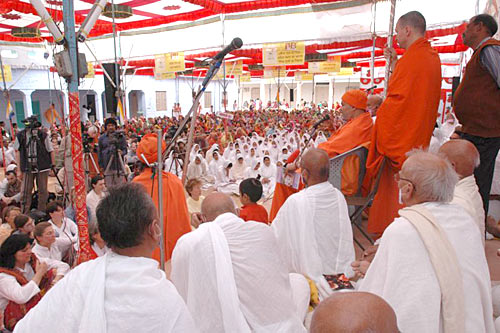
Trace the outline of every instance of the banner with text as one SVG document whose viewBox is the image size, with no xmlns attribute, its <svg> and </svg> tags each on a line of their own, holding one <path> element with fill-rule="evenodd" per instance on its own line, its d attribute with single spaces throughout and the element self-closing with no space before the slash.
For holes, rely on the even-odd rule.
<svg viewBox="0 0 500 333">
<path fill-rule="evenodd" d="M 309 62 L 308 65 L 308 72 L 312 74 L 315 73 L 328 73 L 339 72 L 341 68 L 341 58 L 339 57 L 332 57 L 334 58 L 329 58 L 329 60 L 324 62 Z"/>
<path fill-rule="evenodd" d="M 264 66 L 294 65 L 300 65 L 304 64 L 305 60 L 305 46 L 304 42 L 285 42 L 287 43 L 267 44 L 263 44 L 263 62 Z"/>
<path fill-rule="evenodd" d="M 159 74 L 163 73 L 172 72 L 181 72 L 185 70 L 184 52 L 176 52 L 174 53 L 170 53 L 155 55 L 155 73 L 159 73 Z"/>
</svg>

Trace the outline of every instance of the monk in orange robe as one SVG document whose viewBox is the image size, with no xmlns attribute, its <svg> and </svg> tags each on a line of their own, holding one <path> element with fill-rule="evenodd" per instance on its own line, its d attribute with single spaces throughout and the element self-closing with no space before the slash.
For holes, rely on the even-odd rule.
<svg viewBox="0 0 500 333">
<path fill-rule="evenodd" d="M 398 188 L 393 176 L 399 172 L 410 150 L 420 147 L 424 148 L 429 145 L 437 115 L 440 97 L 441 81 L 441 63 L 438 54 L 424 37 L 426 28 L 425 18 L 418 12 L 409 12 L 399 19 L 396 26 L 398 44 L 407 51 L 398 62 L 395 49 L 385 49 L 386 57 L 391 58 L 395 64 L 393 73 L 388 85 L 386 98 L 378 110 L 367 161 L 368 171 L 373 179 L 381 167 L 382 162 L 386 157 L 386 163 L 381 178 L 378 190 L 369 213 L 368 231 L 380 235 L 397 215 L 398 210 L 402 207 L 398 202 Z"/>
<path fill-rule="evenodd" d="M 367 95 L 364 91 L 358 90 L 352 90 L 345 93 L 342 97 L 342 103 L 341 112 L 343 119 L 348 122 L 344 125 L 325 142 L 318 145 L 318 148 L 326 151 L 331 158 L 362 145 L 368 146 L 372 134 L 373 122 L 370 113 L 366 111 L 367 107 Z M 356 194 L 358 187 L 359 165 L 359 157 L 354 155 L 345 158 L 341 173 L 342 184 L 341 189 L 344 195 L 348 196 Z"/>
<path fill-rule="evenodd" d="M 343 126 L 326 141 L 318 145 L 318 148 L 325 150 L 331 158 L 362 145 L 368 145 L 372 134 L 373 122 L 370 114 L 366 112 L 367 100 L 367 94 L 360 90 L 353 90 L 345 93 L 342 97 L 342 117 L 348 122 Z M 357 156 L 347 157 L 342 168 L 342 192 L 346 195 L 355 195 L 358 187 L 359 164 Z M 270 220 L 273 220 L 282 205 L 289 196 L 297 192 L 303 188 L 302 183 L 297 190 L 283 184 L 277 183 L 275 189 L 270 215 Z M 299 155 L 299 150 L 296 150 L 288 159 L 286 163 L 290 165 L 289 170 L 294 168 L 292 164 Z"/>
<path fill-rule="evenodd" d="M 168 172 L 162 172 L 163 190 L 162 196 L 163 202 L 163 228 L 165 255 L 165 262 L 170 259 L 174 248 L 177 241 L 182 235 L 191 231 L 187 206 L 183 186 L 179 178 L 173 174 Z M 143 156 L 151 163 L 157 160 L 157 138 L 156 134 L 147 134 L 141 140 L 137 148 L 137 155 L 141 161 L 145 163 Z M 158 175 L 152 179 L 152 169 L 147 166 L 144 171 L 133 179 L 133 181 L 142 184 L 151 196 L 157 208 L 159 200 L 158 195 Z M 158 247 L 153 254 L 153 258 L 160 262 L 160 251 Z M 165 142 L 162 142 L 162 149 L 166 148 Z"/>
</svg>

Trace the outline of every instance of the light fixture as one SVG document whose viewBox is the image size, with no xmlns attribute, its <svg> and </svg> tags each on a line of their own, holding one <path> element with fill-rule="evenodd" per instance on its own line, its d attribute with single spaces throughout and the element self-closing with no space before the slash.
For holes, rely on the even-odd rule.
<svg viewBox="0 0 500 333">
<path fill-rule="evenodd" d="M 12 36 L 20 38 L 36 38 L 40 37 L 40 30 L 36 28 L 28 27 L 15 27 L 17 28 L 12 28 L 11 33 Z"/>
<path fill-rule="evenodd" d="M 101 13 L 104 9 L 106 4 L 107 4 L 107 0 L 97 0 L 94 4 L 89 13 L 85 19 L 77 34 L 78 41 L 83 42 L 85 41 L 95 24 Z"/>
<path fill-rule="evenodd" d="M 42 22 L 44 22 L 46 26 L 54 38 L 55 43 L 60 44 L 64 44 L 65 39 L 62 33 L 56 25 L 48 12 L 45 7 L 41 0 L 30 0 L 31 5 L 34 7 L 38 14 L 41 18 Z"/>
<path fill-rule="evenodd" d="M 113 8 L 114 10 L 114 18 L 118 19 L 127 18 L 133 15 L 133 11 L 131 6 L 126 5 L 122 5 L 116 4 L 112 5 L 108 3 L 105 8 L 103 12 L 103 15 L 109 18 L 113 18 Z"/>
</svg>

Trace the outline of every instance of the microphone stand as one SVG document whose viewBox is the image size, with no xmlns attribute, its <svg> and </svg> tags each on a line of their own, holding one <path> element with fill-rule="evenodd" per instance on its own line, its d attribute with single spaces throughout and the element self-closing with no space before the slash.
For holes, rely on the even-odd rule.
<svg viewBox="0 0 500 333">
<path fill-rule="evenodd" d="M 169 143 L 168 144 L 164 154 L 163 155 L 163 159 L 168 157 L 176 142 L 176 140 L 186 127 L 189 120 L 190 116 L 192 117 L 191 121 L 191 125 L 190 136 L 192 136 L 192 132 L 194 132 L 194 127 L 196 123 L 197 111 L 201 98 L 205 91 L 209 83 L 217 73 L 222 63 L 223 59 L 220 59 L 212 64 L 201 86 L 198 91 L 194 97 L 192 106 Z M 189 140 L 186 149 L 185 159 L 183 169 L 183 179 L 186 172 L 191 148 L 191 142 Z"/>
</svg>

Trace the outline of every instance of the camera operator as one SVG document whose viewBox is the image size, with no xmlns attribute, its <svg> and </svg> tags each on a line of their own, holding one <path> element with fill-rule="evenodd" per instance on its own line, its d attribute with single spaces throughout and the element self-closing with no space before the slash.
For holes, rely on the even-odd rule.
<svg viewBox="0 0 500 333">
<path fill-rule="evenodd" d="M 106 132 L 99 137 L 98 144 L 98 162 L 101 169 L 104 170 L 105 181 L 108 188 L 122 183 L 126 181 L 124 176 L 125 172 L 123 168 L 123 157 L 127 152 L 127 144 L 125 136 L 122 132 L 116 131 L 117 127 L 117 123 L 115 119 L 109 117 L 105 122 Z M 113 159 L 112 163 L 110 164 L 111 159 Z"/>
<path fill-rule="evenodd" d="M 18 176 L 22 178 L 22 182 L 21 200 L 23 213 L 29 213 L 32 200 L 32 193 L 35 177 L 36 177 L 38 192 L 38 210 L 45 211 L 48 198 L 48 179 L 49 173 L 55 163 L 55 155 L 51 141 L 49 136 L 45 129 L 42 129 L 41 124 L 35 115 L 24 120 L 25 128 L 17 133 L 14 146 L 18 168 Z"/>
</svg>

